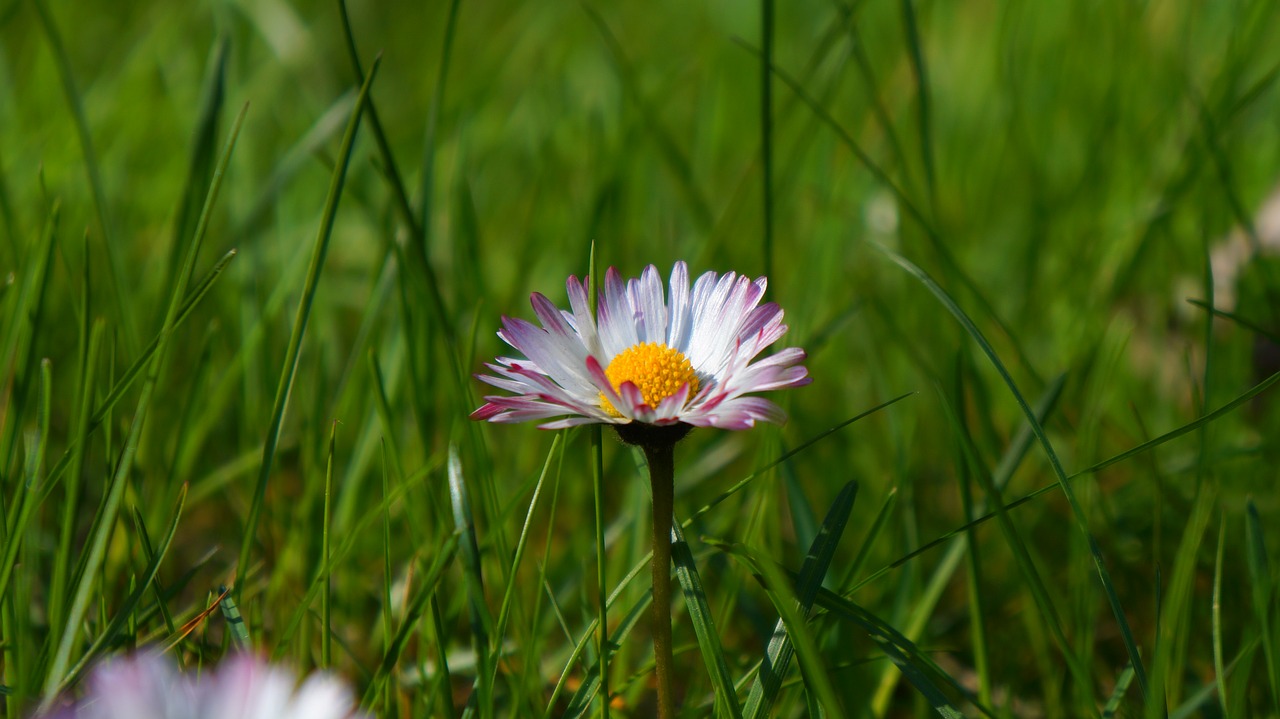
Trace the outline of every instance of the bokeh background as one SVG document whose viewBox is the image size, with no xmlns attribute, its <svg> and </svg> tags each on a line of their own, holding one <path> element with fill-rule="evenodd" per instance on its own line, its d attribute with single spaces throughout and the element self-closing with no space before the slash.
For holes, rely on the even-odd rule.
<svg viewBox="0 0 1280 719">
<path fill-rule="evenodd" d="M 0 467 L 14 571 L 2 604 L 8 715 L 21 715 L 47 686 L 69 592 L 50 587 L 92 545 L 94 517 L 115 475 L 126 483 L 122 509 L 87 586 L 94 599 L 70 646 L 72 660 L 170 640 L 234 582 L 255 647 L 302 668 L 328 663 L 377 695 L 378 712 L 420 716 L 464 707 L 481 666 L 501 676 L 487 716 L 558 715 L 587 671 L 568 657 L 595 617 L 595 522 L 587 431 L 556 436 L 527 426 L 478 426 L 465 417 L 486 389 L 467 376 L 505 348 L 494 334 L 502 314 L 532 319 L 530 291 L 564 304 L 563 280 L 596 264 L 634 276 L 648 264 L 769 276 L 769 298 L 786 308 L 790 344 L 807 348 L 813 385 L 776 398 L 791 414 L 785 427 L 695 433 L 677 449 L 677 517 L 687 517 L 753 471 L 757 478 L 687 529 L 733 676 L 749 684 L 778 616 L 759 580 L 720 546 L 731 542 L 797 570 L 826 510 L 847 481 L 859 483 L 848 529 L 824 584 L 911 637 L 954 705 L 972 713 L 974 698 L 999 716 L 1095 716 L 1111 697 L 1129 715 L 1278 716 L 1275 620 L 1277 402 L 1269 391 L 1196 424 L 1280 371 L 1276 356 L 1280 208 L 1266 203 L 1280 181 L 1280 7 L 1267 0 L 1212 2 L 647 2 L 228 2 L 108 4 L 7 0 L 0 13 Z M 1145 699 L 1125 675 L 1129 657 L 1077 518 L 1057 488 L 1009 512 L 1011 535 L 988 521 L 898 565 L 894 562 L 977 516 L 986 476 L 1008 477 L 1006 501 L 1056 482 L 1042 447 L 1016 451 L 1026 418 L 998 370 L 940 300 L 880 248 L 921 266 L 985 336 L 1029 404 L 1048 398 L 1044 429 L 1069 475 L 1183 427 L 1187 434 L 1072 480 L 1081 508 L 1157 690 Z M 237 253 L 171 338 L 135 452 L 120 472 L 142 382 L 132 383 L 93 428 L 76 485 L 53 467 L 75 445 L 89 322 L 104 323 L 91 404 L 100 408 L 159 331 L 213 174 L 238 112 L 247 107 L 195 267 L 195 283 L 233 248 Z M 860 627 L 823 615 L 810 622 L 845 716 L 924 716 L 932 711 Z M 612 590 L 647 551 L 647 490 L 628 448 L 605 442 L 606 583 Z M 475 514 L 476 562 L 446 561 L 419 616 L 408 610 L 454 532 L 446 457 L 455 446 Z M 346 125 L 375 54 L 382 58 L 355 141 L 313 300 L 303 292 Z M 150 558 L 141 527 L 160 534 L 185 483 L 187 502 L 155 587 L 105 645 L 94 647 Z M 643 621 L 612 659 L 615 713 L 651 714 Z M 679 600 L 676 631 L 687 716 L 713 712 L 711 685 Z M 300 303 L 308 320 L 256 527 L 250 517 Z M 331 538 L 348 546 L 332 571 L 332 619 L 326 632 L 311 588 L 323 564 L 326 469 L 332 473 Z M 231 643 L 216 610 L 173 648 L 184 663 L 216 661 Z M 492 656 L 476 655 L 475 597 L 495 616 L 508 595 L 516 613 Z M 774 715 L 804 716 L 813 709 L 806 679 L 793 666 Z M 410 619 L 391 688 L 377 676 L 390 632 Z M 774 458 L 905 392 L 912 395 L 772 465 Z M 1019 552 L 1042 576 L 1056 620 L 1034 598 Z M 545 462 L 557 492 L 525 516 Z M 50 359 L 48 431 L 41 433 L 40 359 Z M 645 593 L 641 579 L 622 589 L 613 623 Z M 527 528 L 528 552 L 513 573 L 513 549 Z M 16 507 L 32 515 L 15 535 Z"/>
</svg>

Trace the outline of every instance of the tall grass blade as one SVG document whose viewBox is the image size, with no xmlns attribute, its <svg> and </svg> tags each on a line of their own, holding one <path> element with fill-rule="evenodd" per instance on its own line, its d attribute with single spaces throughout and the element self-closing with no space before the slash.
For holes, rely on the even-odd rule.
<svg viewBox="0 0 1280 719">
<path fill-rule="evenodd" d="M 108 216 L 106 195 L 104 191 L 99 165 L 81 95 L 72 72 L 71 63 L 57 26 L 43 0 L 33 0 L 33 5 L 52 51 L 60 81 L 69 106 L 84 160 L 94 206 L 102 233 L 112 294 L 127 353 L 132 354 L 137 350 L 138 336 L 132 314 L 127 311 L 126 282 L 113 229 Z"/>
<path fill-rule="evenodd" d="M 57 687 L 64 677 L 81 623 L 85 616 L 117 517 L 120 502 L 133 467 L 133 461 L 163 364 L 165 353 L 201 246 L 221 187 L 223 177 L 244 120 L 247 105 L 238 116 L 228 139 L 224 153 L 214 174 L 195 234 L 186 251 L 181 272 L 172 292 L 165 318 L 159 333 L 157 348 L 151 360 L 125 444 L 94 521 L 87 550 L 80 565 L 84 569 L 77 574 L 72 604 L 51 665 L 45 679 L 42 710 L 47 710 L 56 695 Z"/>
<path fill-rule="evenodd" d="M 1144 698 L 1148 696 L 1146 675 L 1133 634 L 1096 541 L 1088 527 L 1088 520 L 1077 500 L 1051 442 L 1005 366 L 979 329 L 946 292 L 924 271 L 904 257 L 885 249 L 880 250 L 923 284 L 956 319 L 989 359 L 1012 394 L 1044 451 L 1072 510 L 1078 529 L 1087 541 L 1099 578 L 1118 626 Z"/>
<path fill-rule="evenodd" d="M 1275 713 L 1280 716 L 1280 660 L 1277 656 L 1272 626 L 1275 591 L 1274 580 L 1266 549 L 1262 522 L 1255 504 L 1249 500 L 1245 520 L 1247 565 L 1250 581 L 1254 611 L 1267 668 L 1267 680 Z"/>
<path fill-rule="evenodd" d="M 307 275 L 291 334 L 276 393 L 263 451 L 263 458 L 245 528 L 236 571 L 235 595 L 242 596 L 245 576 L 249 567 L 249 555 L 252 548 L 283 423 L 286 408 L 296 374 L 302 343 L 328 247 L 360 120 L 367 103 L 370 88 L 379 66 L 379 57 L 373 63 L 361 89 L 346 128 L 339 154 L 339 159 L 332 176 L 320 226 L 313 248 Z"/>
<path fill-rule="evenodd" d="M 506 628 L 516 590 L 518 571 L 521 565 L 532 525 L 535 512 L 538 508 L 544 483 L 551 470 L 551 465 L 560 450 L 563 433 L 556 433 L 534 490 L 516 547 L 512 563 L 494 631 L 491 649 L 494 656 L 499 656 L 505 636 Z M 491 686 L 495 683 L 498 661 L 491 664 L 489 682 Z"/>
<path fill-rule="evenodd" d="M 817 535 L 810 546 L 801 569 L 795 592 L 799 603 L 798 612 L 800 621 L 807 620 L 818 591 L 820 589 L 849 518 L 857 491 L 857 482 L 850 481 L 846 483 L 829 508 Z M 743 716 L 753 719 L 761 719 L 769 715 L 785 677 L 795 650 L 787 625 L 780 619 L 769 642 L 759 674 L 748 695 Z M 834 705 L 829 705 L 828 710 L 835 709 Z"/>
<path fill-rule="evenodd" d="M 959 719 L 964 716 L 950 702 L 929 677 L 929 672 L 946 679 L 953 689 L 967 696 L 985 715 L 994 716 L 990 710 L 982 706 L 954 679 L 939 667 L 909 639 L 886 622 L 845 598 L 822 589 L 816 597 L 816 603 L 822 608 L 847 621 L 853 622 L 865 631 L 872 640 L 876 642 L 908 681 L 929 703 L 938 714 L 949 719 Z"/>
<path fill-rule="evenodd" d="M 17 496 L 13 499 L 18 518 L 7 526 L 3 555 L 0 559 L 0 601 L 7 597 L 9 583 L 27 527 L 40 495 L 37 485 L 39 472 L 43 464 L 49 440 L 49 432 L 52 410 L 52 362 L 46 358 L 40 364 L 40 398 L 36 432 L 29 436 L 26 450 L 26 462 L 21 483 L 18 487 Z"/>
<path fill-rule="evenodd" d="M 413 597 L 408 604 L 404 616 L 362 698 L 360 706 L 367 708 L 385 689 L 387 684 L 391 679 L 402 654 L 416 630 L 419 621 L 428 603 L 434 595 L 446 567 L 451 563 L 458 548 L 459 535 L 453 533 L 434 553 L 432 563 Z"/>
<path fill-rule="evenodd" d="M 718 707 L 717 716 L 740 718 L 742 714 L 726 658 L 695 560 L 678 522 L 673 522 L 671 555 L 677 578 L 684 596 L 686 607 L 695 632 L 702 657 L 712 681 L 715 692 L 715 700 Z"/>
<path fill-rule="evenodd" d="M 225 81 L 228 49 L 231 40 L 224 34 L 216 42 L 210 57 L 208 73 L 203 87 L 189 163 L 182 191 L 178 199 L 178 212 L 174 224 L 171 248 L 167 271 L 166 284 L 168 289 L 177 279 L 183 239 L 193 235 L 204 197 L 204 188 L 208 186 L 217 160 L 217 139 L 219 122 L 225 98 Z"/>
<path fill-rule="evenodd" d="M 463 569 L 466 586 L 473 649 L 476 653 L 477 685 L 476 699 L 482 718 L 492 712 L 492 685 L 489 681 L 489 663 L 496 660 L 489 650 L 493 622 L 485 600 L 484 586 L 478 541 L 468 493 L 456 446 L 451 445 L 449 450 L 448 473 L 450 496 L 456 532 L 460 535 Z"/>
<path fill-rule="evenodd" d="M 108 419 L 110 412 L 148 366 L 161 346 L 164 335 L 158 334 L 112 387 L 107 395 L 89 417 L 83 436 L 78 435 L 75 441 L 65 452 L 49 473 L 47 482 L 55 482 L 68 467 L 75 468 L 73 464 L 84 450 L 87 439 Z M 183 303 L 169 332 L 176 330 L 203 299 L 237 253 L 233 248 L 225 254 L 190 292 Z"/>
<path fill-rule="evenodd" d="M 1109 698 L 1102 711 L 1102 719 L 1113 719 L 1119 711 L 1125 696 L 1131 684 L 1134 677 L 1134 672 L 1131 665 L 1127 665 L 1121 673 Z"/>
<path fill-rule="evenodd" d="M 116 609 L 115 616 L 56 687 L 59 692 L 76 683 L 92 662 L 103 653 L 126 626 L 140 602 L 155 580 L 158 570 L 172 543 L 179 525 L 186 499 L 186 485 L 182 486 L 174 509 L 172 519 L 162 541 L 150 558 L 134 589 Z"/>
<path fill-rule="evenodd" d="M 836 695 L 827 668 L 819 653 L 816 641 L 808 624 L 808 617 L 829 563 L 834 546 L 828 547 L 828 543 L 837 539 L 842 527 L 831 529 L 833 535 L 821 534 L 810 551 L 802 568 L 802 579 L 793 591 L 792 583 L 786 572 L 770 558 L 757 554 L 741 545 L 713 542 L 709 543 L 739 560 L 761 579 L 771 602 L 781 616 L 771 638 L 764 662 L 774 662 L 767 670 L 763 665 L 744 708 L 744 717 L 759 719 L 768 716 L 792 656 L 798 659 L 806 690 L 815 694 L 819 703 L 828 716 L 846 716 Z M 845 492 L 851 492 L 849 484 L 832 506 L 840 505 Z M 809 593 L 806 588 L 814 593 L 807 601 L 801 596 Z M 836 520 L 840 525 L 847 521 L 847 510 L 844 520 Z M 835 519 L 829 510 L 828 519 Z"/>
</svg>

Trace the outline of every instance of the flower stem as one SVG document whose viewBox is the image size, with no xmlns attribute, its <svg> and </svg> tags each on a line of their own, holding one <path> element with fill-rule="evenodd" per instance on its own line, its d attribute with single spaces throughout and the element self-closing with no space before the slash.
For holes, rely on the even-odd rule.
<svg viewBox="0 0 1280 719">
<path fill-rule="evenodd" d="M 656 443 L 643 445 L 649 471 L 652 489 L 653 531 L 652 581 L 653 587 L 653 634 L 658 693 L 659 719 L 673 719 L 674 705 L 671 680 L 673 659 L 672 649 L 671 604 L 671 525 L 673 514 L 673 443 Z"/>
</svg>

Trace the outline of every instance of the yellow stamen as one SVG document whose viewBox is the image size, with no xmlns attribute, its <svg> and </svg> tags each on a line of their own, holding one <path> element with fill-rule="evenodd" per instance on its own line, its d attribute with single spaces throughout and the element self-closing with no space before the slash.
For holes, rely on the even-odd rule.
<svg viewBox="0 0 1280 719">
<path fill-rule="evenodd" d="M 614 388 L 619 391 L 624 382 L 630 381 L 639 389 L 646 404 L 656 409 L 661 401 L 677 393 L 685 383 L 689 384 L 690 397 L 699 389 L 698 379 L 688 358 L 680 351 L 659 343 L 643 342 L 627 349 L 614 357 L 604 372 Z M 617 417 L 622 416 L 602 392 L 600 398 L 602 408 L 611 415 Z"/>
</svg>

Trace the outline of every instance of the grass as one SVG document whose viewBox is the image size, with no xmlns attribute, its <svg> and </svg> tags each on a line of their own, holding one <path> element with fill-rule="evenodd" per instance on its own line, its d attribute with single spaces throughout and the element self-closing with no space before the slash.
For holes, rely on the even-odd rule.
<svg viewBox="0 0 1280 719">
<path fill-rule="evenodd" d="M 532 290 L 564 306 L 563 279 L 611 266 L 634 276 L 647 264 L 767 275 L 815 383 L 776 396 L 791 415 L 786 425 L 739 432 L 696 431 L 676 447 L 674 645 L 679 716 L 1280 717 L 1275 467 L 1280 410 L 1263 348 L 1277 336 L 1274 263 L 1254 262 L 1239 292 L 1215 284 L 1211 252 L 1234 230 L 1256 247 L 1280 244 L 1258 212 L 1280 180 L 1279 8 L 1264 0 L 1084 4 L 875 2 L 583 4 L 138 3 L 113 11 L 45 0 L 0 3 L 0 639 L 5 716 L 24 716 L 70 692 L 101 659 L 155 645 L 193 672 L 246 644 L 301 671 L 327 666 L 349 680 L 365 709 L 378 716 L 653 716 L 646 472 L 636 452 L 591 428 L 552 433 L 468 421 L 485 389 L 469 376 L 505 347 L 494 335 L 501 314 L 528 318 Z"/>
</svg>

